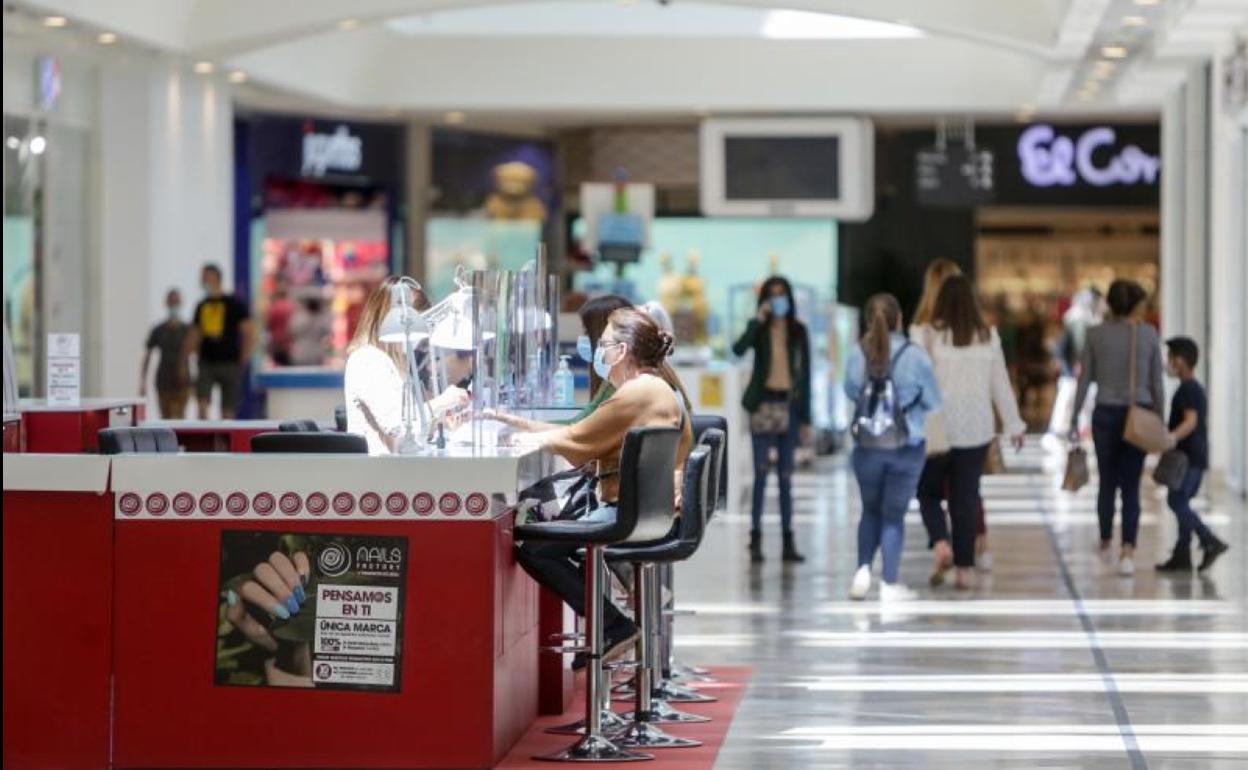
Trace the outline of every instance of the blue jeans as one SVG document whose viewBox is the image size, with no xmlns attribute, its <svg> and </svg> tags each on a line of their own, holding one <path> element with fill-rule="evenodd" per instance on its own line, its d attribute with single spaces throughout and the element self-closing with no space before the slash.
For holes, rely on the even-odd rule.
<svg viewBox="0 0 1248 770">
<path fill-rule="evenodd" d="M 1203 547 L 1215 537 L 1191 506 L 1191 501 L 1201 486 L 1204 470 L 1200 468 L 1189 468 L 1180 487 L 1169 491 L 1167 498 L 1168 505 L 1175 514 L 1178 521 L 1178 538 L 1175 550 L 1189 551 L 1193 533 L 1195 533 Z"/>
<path fill-rule="evenodd" d="M 751 515 L 752 529 L 756 532 L 760 531 L 772 446 L 777 450 L 777 471 L 782 529 L 786 533 L 791 532 L 793 511 L 792 488 L 792 478 L 795 462 L 795 453 L 799 438 L 800 429 L 796 406 L 790 412 L 789 428 L 787 432 L 775 434 L 751 434 L 754 463 L 754 477 Z"/>
<path fill-rule="evenodd" d="M 852 465 L 859 486 L 863 510 L 858 530 L 858 566 L 870 566 L 877 550 L 882 551 L 883 563 L 882 577 L 885 583 L 897 583 L 904 540 L 904 517 L 911 500 L 914 496 L 926 460 L 925 445 L 921 444 L 894 450 L 855 448 L 852 455 Z"/>
<path fill-rule="evenodd" d="M 1140 514 L 1140 483 L 1146 454 L 1123 439 L 1128 409 L 1126 406 L 1096 405 L 1092 417 L 1092 430 L 1099 475 L 1098 514 L 1101 542 L 1112 541 L 1116 497 L 1121 493 L 1122 505 L 1122 544 L 1132 546 L 1136 544 Z"/>
</svg>

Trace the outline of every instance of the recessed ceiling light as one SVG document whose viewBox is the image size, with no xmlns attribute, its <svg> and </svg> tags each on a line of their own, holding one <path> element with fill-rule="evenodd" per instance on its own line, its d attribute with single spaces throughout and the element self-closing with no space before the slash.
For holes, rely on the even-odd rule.
<svg viewBox="0 0 1248 770">
<path fill-rule="evenodd" d="M 1156 6 L 1161 4 L 1161 0 L 1134 0 L 1135 4 L 1141 6 Z"/>
<path fill-rule="evenodd" d="M 30 152 L 36 155 L 40 155 L 46 150 L 46 141 L 44 137 L 39 135 L 30 138 L 29 145 Z"/>
<path fill-rule="evenodd" d="M 48 27 L 53 28 L 61 28 L 67 26 L 68 22 L 67 18 L 63 16 L 49 16 L 44 18 L 43 24 Z"/>
<path fill-rule="evenodd" d="M 1122 23 L 1124 26 L 1133 27 L 1146 26 L 1149 21 L 1147 17 L 1139 15 L 1130 15 L 1122 17 Z"/>
<path fill-rule="evenodd" d="M 229 73 L 227 77 L 228 82 L 236 84 L 246 83 L 247 79 L 247 74 L 239 70 L 236 70 Z"/>
<path fill-rule="evenodd" d="M 214 71 L 214 65 L 208 61 L 201 61 L 194 64 L 193 69 L 195 73 L 203 75 L 209 74 Z"/>
<path fill-rule="evenodd" d="M 466 114 L 461 111 L 452 111 L 445 114 L 445 121 L 449 124 L 461 124 L 465 122 L 466 118 Z"/>
<path fill-rule="evenodd" d="M 1124 59 L 1127 55 L 1127 50 L 1124 46 L 1114 45 L 1104 46 L 1101 52 L 1104 57 L 1108 59 Z"/>
<path fill-rule="evenodd" d="M 356 18 L 349 18 L 338 21 L 337 26 L 338 30 L 347 31 L 354 30 L 360 26 L 360 21 Z"/>
<path fill-rule="evenodd" d="M 114 44 L 117 40 L 117 34 L 110 32 L 102 32 L 97 37 L 97 42 L 102 45 L 109 45 Z"/>
<path fill-rule="evenodd" d="M 15 136 L 10 136 L 6 138 L 6 147 L 11 150 L 16 150 L 20 148 L 21 142 L 19 138 Z"/>
</svg>

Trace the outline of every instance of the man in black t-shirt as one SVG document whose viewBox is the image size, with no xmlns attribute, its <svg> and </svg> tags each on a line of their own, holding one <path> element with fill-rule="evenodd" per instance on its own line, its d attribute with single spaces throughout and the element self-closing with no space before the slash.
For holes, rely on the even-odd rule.
<svg viewBox="0 0 1248 770">
<path fill-rule="evenodd" d="M 1230 547 L 1214 535 L 1191 506 L 1191 501 L 1200 487 L 1204 473 L 1208 467 L 1207 402 L 1205 391 L 1193 374 L 1199 355 L 1198 345 L 1188 337 L 1176 337 L 1166 341 L 1168 352 L 1167 371 L 1181 381 L 1172 399 L 1169 423 L 1170 435 L 1176 449 L 1186 455 L 1189 464 L 1183 483 L 1168 493 L 1168 503 L 1178 520 L 1178 540 L 1171 558 L 1156 568 L 1164 572 L 1190 572 L 1192 568 L 1190 546 L 1193 533 L 1199 538 L 1203 556 L 1198 570 L 1203 573 Z"/>
<path fill-rule="evenodd" d="M 183 419 L 189 397 L 190 381 L 186 340 L 191 329 L 181 316 L 181 297 L 177 289 L 170 289 L 166 296 L 167 319 L 152 328 L 148 336 L 141 368 L 140 395 L 145 397 L 147 393 L 147 379 L 153 350 L 158 351 L 159 357 L 155 379 L 160 415 L 164 419 Z"/>
<path fill-rule="evenodd" d="M 250 357 L 253 339 L 248 307 L 235 297 L 224 294 L 222 287 L 222 272 L 216 264 L 207 264 L 201 270 L 201 282 L 207 296 L 196 307 L 187 349 L 197 352 L 198 374 L 196 384 L 196 394 L 199 418 L 206 420 L 214 387 L 220 387 L 222 418 L 231 420 L 236 414 L 241 390 L 243 367 Z"/>
</svg>

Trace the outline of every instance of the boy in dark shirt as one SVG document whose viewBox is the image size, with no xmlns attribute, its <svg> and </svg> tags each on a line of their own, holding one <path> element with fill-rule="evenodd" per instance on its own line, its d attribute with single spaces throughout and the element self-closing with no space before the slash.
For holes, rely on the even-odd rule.
<svg viewBox="0 0 1248 770">
<path fill-rule="evenodd" d="M 1194 532 L 1199 539 L 1203 554 L 1198 570 L 1204 573 L 1230 546 L 1217 538 L 1191 507 L 1191 501 L 1200 487 L 1203 475 L 1208 466 L 1207 403 L 1205 391 L 1193 374 L 1199 355 L 1198 345 L 1188 337 L 1176 337 L 1166 341 L 1168 357 L 1167 371 L 1182 382 L 1172 398 L 1169 423 L 1170 435 L 1176 449 L 1184 453 L 1189 461 L 1188 470 L 1181 486 L 1168 492 L 1168 503 L 1178 520 L 1178 539 L 1170 560 L 1157 566 L 1159 572 L 1190 572 L 1193 566 L 1190 553 L 1191 536 Z"/>
</svg>

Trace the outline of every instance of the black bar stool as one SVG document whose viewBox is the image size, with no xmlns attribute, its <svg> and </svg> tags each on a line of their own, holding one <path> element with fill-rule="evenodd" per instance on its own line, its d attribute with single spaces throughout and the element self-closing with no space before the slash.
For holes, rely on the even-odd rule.
<svg viewBox="0 0 1248 770">
<path fill-rule="evenodd" d="M 100 429 L 97 433 L 100 454 L 109 455 L 139 453 L 177 453 L 179 449 L 177 435 L 172 429 L 160 427 L 121 427 Z"/>
<path fill-rule="evenodd" d="M 257 434 L 250 439 L 252 453 L 314 453 L 337 454 L 367 454 L 368 450 L 366 439 L 362 435 L 322 431 L 316 432 L 307 432 L 278 431 Z"/>
<path fill-rule="evenodd" d="M 601 716 L 603 672 L 603 547 L 616 544 L 646 544 L 663 539 L 671 529 L 675 494 L 674 469 L 681 432 L 678 428 L 645 427 L 631 429 L 626 436 L 621 450 L 619 473 L 620 491 L 615 520 L 606 523 L 579 520 L 542 522 L 520 525 L 515 528 L 515 539 L 539 542 L 575 543 L 585 546 L 585 575 L 586 629 L 588 664 L 586 668 L 585 733 L 575 744 L 554 754 L 534 756 L 535 760 L 569 762 L 643 761 L 653 759 L 653 755 L 629 751 L 619 747 L 603 734 Z"/>
<path fill-rule="evenodd" d="M 633 565 L 636 585 L 634 592 L 635 616 L 640 626 L 634 692 L 635 707 L 629 716 L 633 723 L 617 740 L 623 746 L 641 748 L 680 748 L 700 746 L 701 742 L 669 735 L 656 725 L 678 721 L 658 712 L 656 678 L 662 665 L 662 658 L 657 644 L 661 613 L 661 603 L 657 567 L 688 559 L 698 550 L 705 530 L 705 509 L 709 503 L 708 488 L 713 450 L 701 445 L 690 454 L 685 467 L 682 512 L 676 525 L 663 541 L 639 546 L 616 546 L 607 549 L 607 561 L 627 561 Z"/>
</svg>

